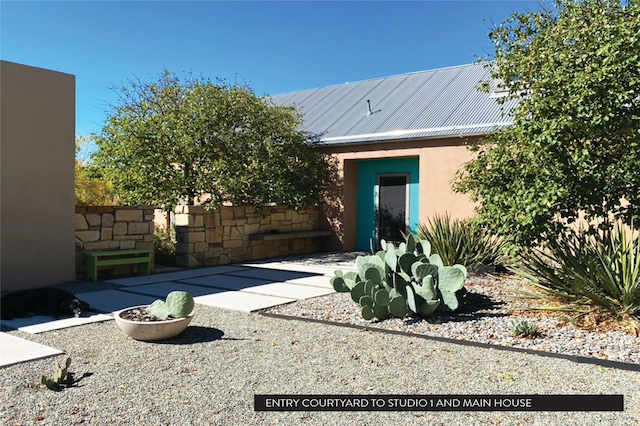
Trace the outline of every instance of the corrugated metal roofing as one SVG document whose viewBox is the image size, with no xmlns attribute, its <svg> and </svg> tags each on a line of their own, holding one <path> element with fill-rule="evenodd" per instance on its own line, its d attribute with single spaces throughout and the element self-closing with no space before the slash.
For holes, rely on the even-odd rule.
<svg viewBox="0 0 640 426">
<path fill-rule="evenodd" d="M 481 64 L 473 64 L 412 73 L 272 96 L 272 100 L 278 105 L 296 105 L 304 116 L 304 129 L 314 135 L 319 135 L 319 144 L 353 144 L 383 141 L 415 139 L 482 134 L 512 123 L 502 111 L 513 107 L 513 103 L 502 106 L 488 94 L 477 90 L 480 82 L 489 78 L 490 71 Z M 372 114 L 368 114 L 367 100 L 370 100 Z"/>
</svg>

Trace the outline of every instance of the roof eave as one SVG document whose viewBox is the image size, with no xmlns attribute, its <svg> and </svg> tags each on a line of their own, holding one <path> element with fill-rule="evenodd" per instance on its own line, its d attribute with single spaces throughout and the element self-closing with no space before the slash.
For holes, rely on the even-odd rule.
<svg viewBox="0 0 640 426">
<path fill-rule="evenodd" d="M 445 134 L 411 136 L 401 137 L 388 137 L 372 138 L 373 136 L 369 136 L 359 139 L 355 136 L 351 137 L 347 139 L 338 137 L 332 140 L 320 139 L 311 145 L 316 146 L 328 147 L 335 146 L 364 145 L 382 143 L 388 143 L 405 142 L 423 140 L 462 138 L 482 136 L 513 124 L 510 122 L 506 123 L 501 123 L 491 131 L 476 131 Z M 490 125 L 478 125 L 477 127 L 490 127 Z"/>
</svg>

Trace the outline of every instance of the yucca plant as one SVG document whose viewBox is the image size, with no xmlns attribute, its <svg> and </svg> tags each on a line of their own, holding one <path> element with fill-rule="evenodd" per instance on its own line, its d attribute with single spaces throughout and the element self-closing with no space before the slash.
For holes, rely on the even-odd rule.
<svg viewBox="0 0 640 426">
<path fill-rule="evenodd" d="M 491 266 L 502 265 L 508 261 L 505 252 L 507 240 L 490 234 L 472 219 L 462 220 L 452 220 L 448 212 L 443 215 L 436 215 L 426 223 L 418 226 L 417 236 L 420 240 L 424 239 L 430 242 L 434 253 L 439 254 L 445 265 L 461 264 L 467 267 L 476 267 L 480 265 Z"/>
<path fill-rule="evenodd" d="M 511 269 L 517 274 L 526 278 L 545 294 L 567 302 L 566 306 L 552 309 L 585 313 L 591 310 L 601 309 L 609 312 L 616 317 L 633 316 L 637 318 L 640 314 L 640 240 L 637 232 L 633 231 L 629 234 L 624 224 L 617 223 L 596 232 L 580 229 L 568 229 L 556 239 L 549 240 L 544 247 L 523 253 L 520 265 Z"/>
</svg>

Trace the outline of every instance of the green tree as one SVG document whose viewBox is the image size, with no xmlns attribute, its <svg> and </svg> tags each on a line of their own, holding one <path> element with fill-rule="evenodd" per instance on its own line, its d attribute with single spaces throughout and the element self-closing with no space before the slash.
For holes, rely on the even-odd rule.
<svg viewBox="0 0 640 426">
<path fill-rule="evenodd" d="M 117 201 L 114 192 L 113 185 L 107 180 L 101 177 L 99 172 L 91 165 L 88 154 L 89 140 L 88 136 L 77 136 L 75 142 L 75 195 L 76 205 L 89 205 L 93 206 L 110 205 L 117 205 Z"/>
<path fill-rule="evenodd" d="M 331 181 L 333 170 L 331 162 L 308 144 L 309 134 L 300 130 L 302 117 L 294 108 L 274 105 L 268 97 L 257 97 L 249 87 L 220 81 L 214 83 L 206 79 L 189 77 L 182 82 L 176 75 L 164 70 L 154 82 L 130 81 L 129 85 L 115 89 L 120 96 L 117 104 L 113 105 L 100 135 L 94 135 L 98 150 L 94 156 L 95 161 L 114 184 L 119 199 L 126 204 L 144 204 L 171 209 L 181 200 L 214 207 L 226 201 L 235 205 L 273 203 L 295 206 L 313 205 L 321 201 L 323 191 Z"/>
<path fill-rule="evenodd" d="M 495 57 L 483 58 L 492 69 L 491 78 L 502 80 L 509 90 L 508 96 L 498 99 L 507 106 L 517 105 L 509 112 L 513 119 L 513 125 L 490 134 L 484 140 L 469 148 L 477 154 L 458 174 L 454 185 L 457 190 L 469 194 L 478 204 L 477 213 L 482 222 L 498 234 L 513 236 L 521 248 L 532 245 L 563 231 L 563 225 L 574 222 L 582 211 L 588 220 L 605 217 L 612 214 L 628 223 L 636 222 L 640 200 L 640 3 L 603 0 L 582 0 L 578 1 L 558 1 L 539 11 L 514 14 L 489 34 L 495 48 Z"/>
</svg>

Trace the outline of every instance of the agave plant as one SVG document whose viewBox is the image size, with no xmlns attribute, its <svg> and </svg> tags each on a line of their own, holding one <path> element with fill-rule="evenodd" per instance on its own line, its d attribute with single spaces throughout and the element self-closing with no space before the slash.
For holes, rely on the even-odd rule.
<svg viewBox="0 0 640 426">
<path fill-rule="evenodd" d="M 535 324 L 531 323 L 526 320 L 522 319 L 518 319 L 511 323 L 510 332 L 513 336 L 520 337 L 534 338 L 540 334 Z"/>
<path fill-rule="evenodd" d="M 442 215 L 436 215 L 425 224 L 420 224 L 417 233 L 418 239 L 427 239 L 431 244 L 433 252 L 439 255 L 445 265 L 461 264 L 467 267 L 476 267 L 480 265 L 489 266 L 495 266 L 502 265 L 508 261 L 506 254 L 507 240 L 490 234 L 473 219 L 459 220 L 452 220 L 449 213 Z"/>
<path fill-rule="evenodd" d="M 568 229 L 556 239 L 549 240 L 544 248 L 535 249 L 522 254 L 521 265 L 512 268 L 513 272 L 526 278 L 546 294 L 561 299 L 567 303 L 563 310 L 585 313 L 594 309 L 601 309 L 609 312 L 617 317 L 626 316 L 640 316 L 640 240 L 636 231 L 629 232 L 621 222 L 596 232 L 580 229 Z"/>
</svg>

